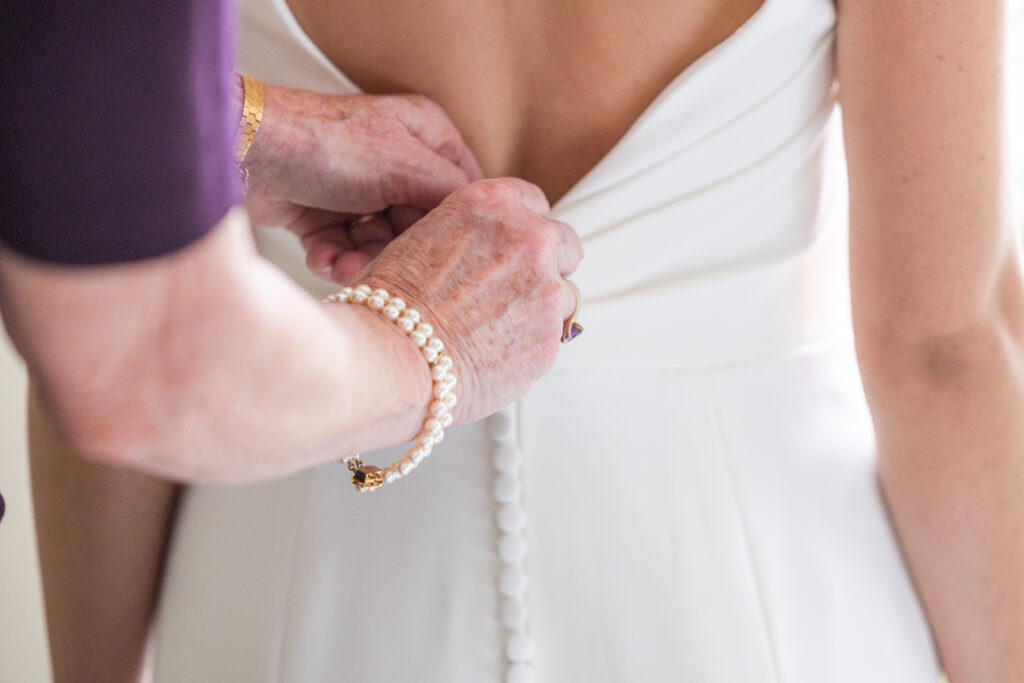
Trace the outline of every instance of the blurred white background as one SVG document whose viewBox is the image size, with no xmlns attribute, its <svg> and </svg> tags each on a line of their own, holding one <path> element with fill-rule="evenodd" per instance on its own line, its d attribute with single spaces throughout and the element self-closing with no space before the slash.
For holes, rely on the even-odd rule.
<svg viewBox="0 0 1024 683">
<path fill-rule="evenodd" d="M 0 527 L 0 683 L 46 683 L 50 678 L 36 556 L 33 536 L 24 435 L 25 409 L 24 400 L 26 381 L 23 367 L 11 348 L 5 335 L 0 334 L 0 489 L 7 500 L 7 513 Z M 1011 0 L 1011 30 L 1009 39 L 1011 64 L 1011 128 L 1015 152 L 1014 163 L 1018 223 L 1024 232 L 1024 0 Z"/>
</svg>

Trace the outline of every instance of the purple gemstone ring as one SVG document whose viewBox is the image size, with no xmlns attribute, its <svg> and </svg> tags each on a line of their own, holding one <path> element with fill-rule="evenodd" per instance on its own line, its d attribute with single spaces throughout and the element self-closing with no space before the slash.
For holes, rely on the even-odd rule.
<svg viewBox="0 0 1024 683">
<path fill-rule="evenodd" d="M 575 303 L 573 311 L 569 318 L 564 321 L 563 325 L 563 329 L 560 341 L 563 343 L 567 343 L 571 341 L 581 334 L 584 330 L 583 326 L 576 320 L 580 306 L 580 295 L 578 287 L 573 282 L 566 280 L 566 284 L 570 287 L 573 292 L 575 299 Z"/>
</svg>

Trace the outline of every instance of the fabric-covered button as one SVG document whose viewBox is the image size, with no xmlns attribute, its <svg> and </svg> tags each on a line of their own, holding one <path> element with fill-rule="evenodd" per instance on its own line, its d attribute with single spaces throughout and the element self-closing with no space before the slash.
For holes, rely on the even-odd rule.
<svg viewBox="0 0 1024 683">
<path fill-rule="evenodd" d="M 500 537 L 498 544 L 498 553 L 502 560 L 508 563 L 514 563 L 520 561 L 526 554 L 527 549 L 525 540 L 519 535 L 505 533 Z"/>
</svg>

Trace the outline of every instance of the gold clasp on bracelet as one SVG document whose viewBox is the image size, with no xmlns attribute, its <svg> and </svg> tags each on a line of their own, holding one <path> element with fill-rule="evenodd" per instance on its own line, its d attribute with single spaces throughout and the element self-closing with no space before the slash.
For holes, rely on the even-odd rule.
<svg viewBox="0 0 1024 683">
<path fill-rule="evenodd" d="M 381 468 L 370 465 L 364 465 L 358 457 L 353 457 L 346 462 L 349 469 L 353 474 L 351 480 L 358 491 L 366 491 L 376 489 L 383 485 L 384 481 L 384 472 Z"/>
</svg>

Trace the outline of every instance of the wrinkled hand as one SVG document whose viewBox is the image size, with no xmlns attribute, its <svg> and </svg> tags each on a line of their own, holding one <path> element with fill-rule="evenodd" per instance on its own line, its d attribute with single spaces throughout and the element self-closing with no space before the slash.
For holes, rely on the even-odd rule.
<svg viewBox="0 0 1024 683">
<path fill-rule="evenodd" d="M 392 240 L 425 215 L 426 211 L 410 206 L 396 206 L 382 212 L 366 215 L 358 215 L 308 209 L 301 213 L 296 220 L 284 226 L 298 236 L 306 252 L 306 265 L 313 273 L 328 281 L 344 284 L 365 267 Z"/>
<path fill-rule="evenodd" d="M 558 352 L 563 321 L 572 314 L 576 298 L 564 278 L 574 272 L 582 257 L 581 241 L 570 226 L 549 218 L 550 208 L 542 190 L 520 179 L 483 180 L 456 191 L 425 217 L 394 238 L 356 279 L 360 282 L 385 289 L 405 299 L 431 323 L 452 357 L 459 382 L 455 421 L 466 422 L 488 415 L 524 394 L 534 382 L 551 367 Z"/>
<path fill-rule="evenodd" d="M 310 251 L 309 262 L 314 271 L 326 277 L 336 258 L 354 248 L 363 255 L 344 258 L 339 272 L 354 272 L 362 268 L 382 245 L 365 243 L 383 241 L 383 224 L 360 228 L 357 234 L 342 238 L 353 218 L 395 207 L 409 207 L 409 211 L 389 212 L 392 237 L 438 204 L 451 192 L 483 176 L 479 166 L 458 131 L 441 107 L 426 97 L 416 95 L 330 95 L 266 85 L 263 120 L 245 159 L 249 175 L 247 206 L 251 218 L 256 225 L 284 226 L 298 234 Z"/>
</svg>

